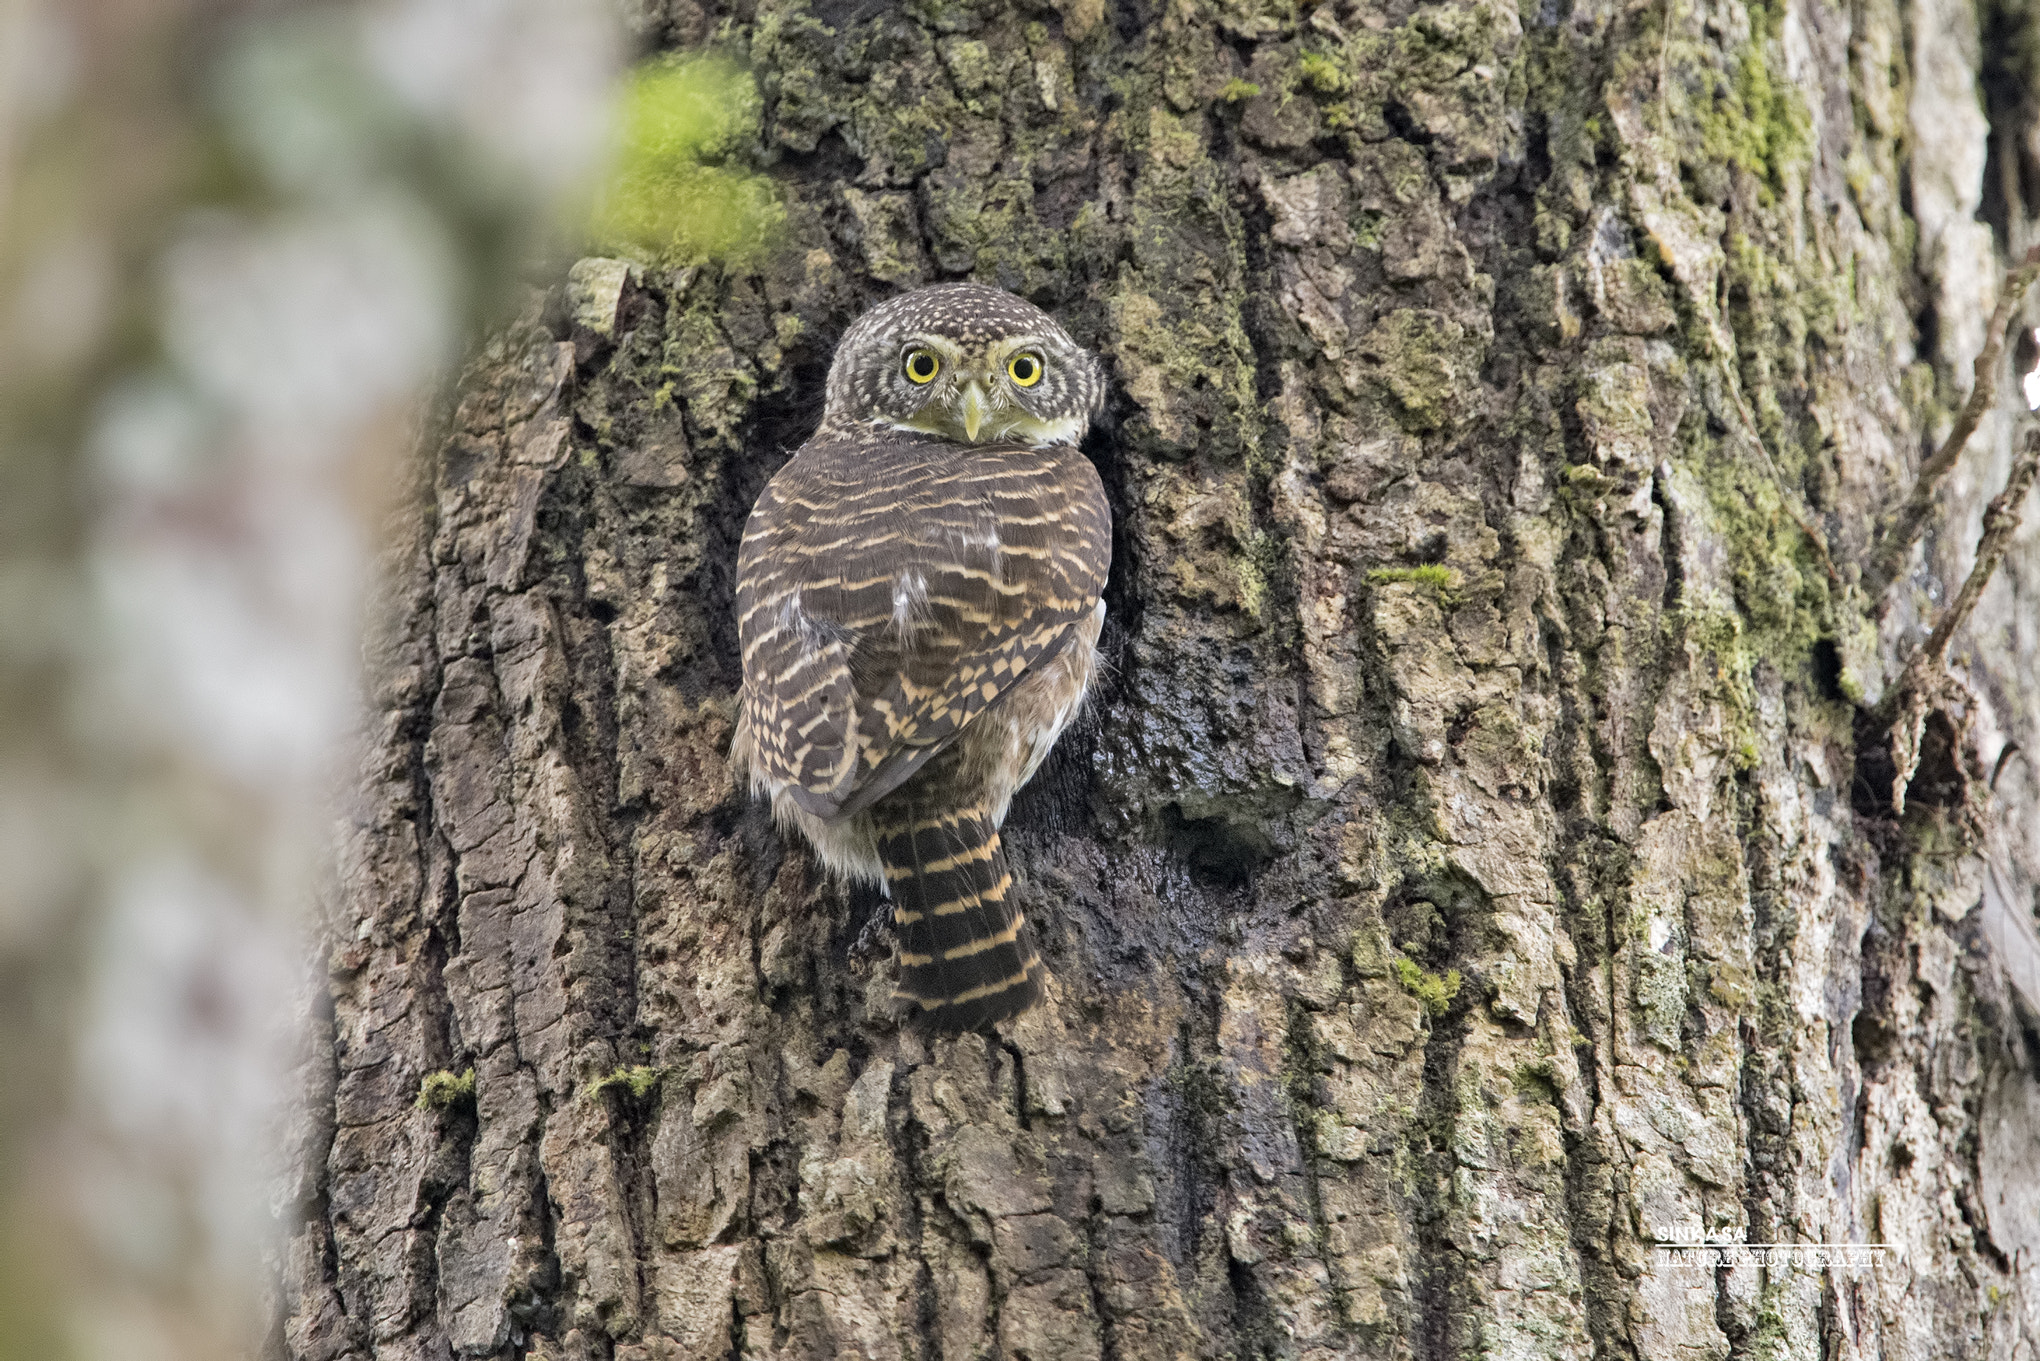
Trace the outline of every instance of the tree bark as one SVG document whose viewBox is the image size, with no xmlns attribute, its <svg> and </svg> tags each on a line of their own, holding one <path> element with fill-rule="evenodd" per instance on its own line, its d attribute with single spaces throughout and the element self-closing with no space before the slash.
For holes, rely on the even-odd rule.
<svg viewBox="0 0 2040 1361">
<path fill-rule="evenodd" d="M 2040 772 L 2040 704 L 2040 539 L 2029 529 L 1955 651 L 1976 702 L 1938 720 L 1901 819 L 1870 710 L 1959 577 L 2012 450 L 2012 407 L 1994 412 L 1951 482 L 1948 516 L 1888 606 L 1852 587 L 1875 528 L 1962 397 L 2002 260 L 2036 236 L 2020 188 L 2040 183 L 2040 19 L 1957 0 L 1503 0 L 986 4 L 648 0 L 637 23 L 651 45 L 714 41 L 750 63 L 765 101 L 754 154 L 784 195 L 785 230 L 755 265 L 580 269 L 474 357 L 426 448 L 415 505 L 393 532 L 368 660 L 373 721 L 328 923 L 331 1004 L 313 1058 L 275 1352 L 303 1358 L 1113 1357 L 1492 1358 L 2025 1357 L 2040 1347 L 2040 1042 L 1977 923 L 1979 807 L 2024 915 L 2040 876 Z M 1116 390 L 1106 429 L 1089 440 L 1117 517 L 1103 678 L 1088 713 L 1016 806 L 1006 841 L 1054 978 L 1049 1003 L 1000 1036 L 920 1041 L 892 1019 L 890 941 L 874 896 L 835 887 L 735 788 L 725 759 L 739 674 L 730 599 L 737 535 L 757 491 L 814 424 L 832 341 L 858 312 L 899 288 L 967 275 L 1024 293 L 1107 358 Z M 1869 1260 L 1678 1256 L 1655 1242 L 1706 1235 L 1758 1243 L 1889 1243 Z"/>
</svg>

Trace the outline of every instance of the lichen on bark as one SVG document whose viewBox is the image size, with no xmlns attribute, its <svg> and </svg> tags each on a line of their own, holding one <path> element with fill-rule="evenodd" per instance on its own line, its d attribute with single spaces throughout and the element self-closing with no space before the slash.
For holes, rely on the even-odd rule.
<svg viewBox="0 0 2040 1361">
<path fill-rule="evenodd" d="M 1904 639 L 1845 576 L 1940 411 L 1961 354 L 1918 333 L 1918 300 L 1960 291 L 1916 228 L 1909 61 L 1971 60 L 1906 32 L 1891 2 L 1342 3 L 763 3 L 724 11 L 661 0 L 640 28 L 708 43 L 752 69 L 765 105 L 751 158 L 783 195 L 785 241 L 760 264 L 582 271 L 621 283 L 606 331 L 554 289 L 475 355 L 426 457 L 371 654 L 377 720 L 334 912 L 330 1070 L 302 1156 L 315 1194 L 291 1250 L 279 1347 L 291 1355 L 662 1360 L 690 1356 L 2011 1357 L 2040 1340 L 2040 1303 L 2018 1287 L 2005 1171 L 2035 1142 L 2032 1048 L 1965 915 L 1962 820 L 1930 799 L 1897 821 L 1855 796 L 1858 707 Z M 1116 389 L 1091 441 L 1117 517 L 1104 676 L 1089 712 L 1017 805 L 1007 840 L 1056 980 L 1049 1004 L 998 1037 L 918 1040 L 893 1022 L 877 903 L 828 883 L 731 784 L 734 544 L 753 496 L 813 425 L 831 341 L 863 307 L 897 289 L 964 274 L 1026 293 L 1107 358 Z M 1655 1250 L 1658 1231 L 1906 1245 L 1872 1270 L 1686 1265 Z M 2040 750 L 2040 703 L 2018 639 L 1975 652 L 1998 732 Z M 415 1109 L 423 1076 L 473 1065 L 473 1108 Z"/>
</svg>

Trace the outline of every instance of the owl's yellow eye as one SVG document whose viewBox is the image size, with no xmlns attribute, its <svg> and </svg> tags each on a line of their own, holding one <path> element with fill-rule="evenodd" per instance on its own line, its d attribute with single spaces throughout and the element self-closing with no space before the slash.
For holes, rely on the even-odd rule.
<svg viewBox="0 0 2040 1361">
<path fill-rule="evenodd" d="M 1043 365 L 1039 357 L 1030 352 L 1023 352 L 1013 356 L 1009 361 L 1007 368 L 1009 376 L 1015 384 L 1023 388 L 1032 386 L 1039 382 L 1043 373 Z"/>
<path fill-rule="evenodd" d="M 904 370 L 907 377 L 916 384 L 925 384 L 932 381 L 940 371 L 940 361 L 934 353 L 925 349 L 917 349 L 910 352 L 905 359 Z"/>
</svg>

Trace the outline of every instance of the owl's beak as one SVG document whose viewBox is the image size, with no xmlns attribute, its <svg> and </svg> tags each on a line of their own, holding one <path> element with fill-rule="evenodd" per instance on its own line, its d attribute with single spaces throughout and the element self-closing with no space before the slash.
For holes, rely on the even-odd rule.
<svg viewBox="0 0 2040 1361">
<path fill-rule="evenodd" d="M 981 385 L 974 380 L 964 386 L 961 401 L 962 416 L 967 439 L 974 442 L 982 425 L 986 410 L 986 403 Z"/>
</svg>

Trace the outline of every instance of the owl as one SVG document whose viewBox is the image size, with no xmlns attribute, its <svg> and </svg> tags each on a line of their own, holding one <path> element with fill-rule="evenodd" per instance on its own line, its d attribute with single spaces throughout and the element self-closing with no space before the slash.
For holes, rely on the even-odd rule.
<svg viewBox="0 0 2040 1361">
<path fill-rule="evenodd" d="M 737 606 L 743 676 L 732 759 L 784 828 L 797 829 L 832 872 L 883 886 L 898 940 L 898 998 L 916 1022 L 943 1031 L 974 1029 L 1023 1012 L 1042 998 L 1045 974 L 1030 926 L 1017 905 L 1000 831 L 1015 792 L 1031 778 L 1082 704 L 1094 673 L 1110 556 L 1110 511 L 1098 473 L 1077 447 L 1106 394 L 1102 366 L 1044 312 L 1015 295 L 977 284 L 943 284 L 897 296 L 862 315 L 843 336 L 830 367 L 821 426 L 766 486 L 749 517 L 738 554 Z"/>
</svg>

